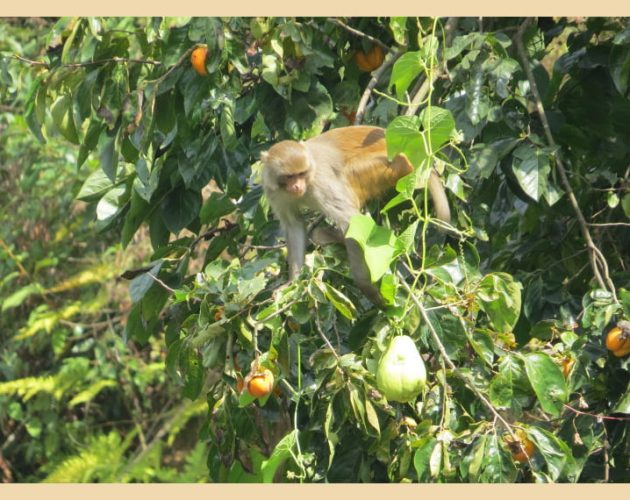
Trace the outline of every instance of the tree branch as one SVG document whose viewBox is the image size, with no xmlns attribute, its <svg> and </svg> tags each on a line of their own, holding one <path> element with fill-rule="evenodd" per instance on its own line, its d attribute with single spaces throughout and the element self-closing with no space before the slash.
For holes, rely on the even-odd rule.
<svg viewBox="0 0 630 500">
<path fill-rule="evenodd" d="M 567 175 L 560 153 L 558 151 L 555 156 L 555 163 L 562 185 L 566 192 L 570 203 L 575 213 L 584 239 L 587 245 L 592 270 L 596 280 L 601 288 L 610 292 L 615 303 L 619 304 L 615 291 L 615 287 L 609 275 L 608 265 L 604 256 L 594 242 L 589 231 L 587 222 L 581 210 Z M 534 100 L 549 146 L 556 148 L 557 144 L 554 139 L 529 61 L 523 45 L 523 35 L 533 18 L 526 18 L 517 31 L 516 40 L 517 50 L 529 82 Z"/>
<path fill-rule="evenodd" d="M 393 50 L 385 44 L 379 40 L 369 35 L 349 26 L 337 18 L 327 18 L 328 21 L 336 25 L 357 36 L 365 38 L 369 40 L 373 43 L 378 45 L 387 52 L 391 52 Z"/>
</svg>

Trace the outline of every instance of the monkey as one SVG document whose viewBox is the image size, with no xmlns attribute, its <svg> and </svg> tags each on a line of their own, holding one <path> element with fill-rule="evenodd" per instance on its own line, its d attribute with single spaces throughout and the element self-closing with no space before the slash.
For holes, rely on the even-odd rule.
<svg viewBox="0 0 630 500">
<path fill-rule="evenodd" d="M 306 141 L 285 140 L 277 143 L 268 150 L 261 153 L 262 168 L 262 186 L 271 207 L 286 235 L 289 280 L 294 280 L 299 274 L 304 262 L 307 236 L 305 222 L 300 212 L 301 208 L 313 209 L 328 218 L 339 228 L 328 239 L 343 242 L 347 251 L 351 274 L 356 284 L 375 305 L 383 308 L 383 298 L 372 282 L 361 248 L 355 240 L 344 238 L 351 217 L 359 213 L 367 202 L 378 197 L 395 186 L 398 180 L 413 171 L 413 167 L 406 156 L 401 153 L 388 162 L 384 129 L 373 126 L 348 126 L 330 130 Z M 450 219 L 450 209 L 444 188 L 437 172 L 432 169 L 428 185 L 438 219 L 448 223 Z"/>
</svg>

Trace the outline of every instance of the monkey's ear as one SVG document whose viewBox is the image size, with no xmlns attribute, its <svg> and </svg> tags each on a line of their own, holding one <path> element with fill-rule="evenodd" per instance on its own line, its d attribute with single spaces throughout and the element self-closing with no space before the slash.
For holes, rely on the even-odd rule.
<svg viewBox="0 0 630 500">
<path fill-rule="evenodd" d="M 268 151 L 264 151 L 260 153 L 260 158 L 263 163 L 266 163 L 269 155 Z"/>
</svg>

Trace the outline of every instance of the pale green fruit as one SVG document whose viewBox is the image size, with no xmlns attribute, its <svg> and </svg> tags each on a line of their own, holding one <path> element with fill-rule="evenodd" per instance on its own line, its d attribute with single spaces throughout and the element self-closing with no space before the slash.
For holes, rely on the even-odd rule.
<svg viewBox="0 0 630 500">
<path fill-rule="evenodd" d="M 377 387 L 389 401 L 408 402 L 414 400 L 426 385 L 426 372 L 424 363 L 412 339 L 407 336 L 395 336 L 379 361 L 376 374 Z"/>
</svg>

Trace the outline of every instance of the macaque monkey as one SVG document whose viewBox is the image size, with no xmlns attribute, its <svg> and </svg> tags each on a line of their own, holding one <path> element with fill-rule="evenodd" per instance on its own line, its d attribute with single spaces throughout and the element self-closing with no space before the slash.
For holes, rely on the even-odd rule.
<svg viewBox="0 0 630 500">
<path fill-rule="evenodd" d="M 413 168 L 406 156 L 401 153 L 388 162 L 384 129 L 371 126 L 349 126 L 334 129 L 303 142 L 288 140 L 279 142 L 260 155 L 263 163 L 262 184 L 271 206 L 285 232 L 288 251 L 289 279 L 296 279 L 304 263 L 306 240 L 306 225 L 300 213 L 300 208 L 308 208 L 320 212 L 333 221 L 340 231 L 328 238 L 343 242 L 347 250 L 351 272 L 356 283 L 371 301 L 382 307 L 383 300 L 378 290 L 373 284 L 360 246 L 353 240 L 344 238 L 351 217 L 359 213 L 366 203 L 394 187 L 400 178 L 412 172 Z M 438 218 L 446 222 L 450 221 L 450 211 L 444 188 L 437 173 L 432 170 L 428 185 Z"/>
</svg>

